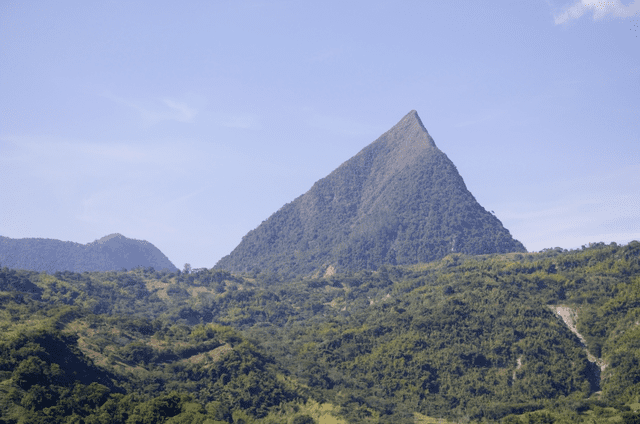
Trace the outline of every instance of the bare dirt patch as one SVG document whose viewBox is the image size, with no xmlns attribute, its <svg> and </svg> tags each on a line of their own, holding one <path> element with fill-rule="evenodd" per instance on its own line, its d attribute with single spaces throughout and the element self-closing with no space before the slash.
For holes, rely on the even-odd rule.
<svg viewBox="0 0 640 424">
<path fill-rule="evenodd" d="M 577 331 L 576 323 L 577 317 L 577 312 L 573 309 L 563 306 L 556 306 L 552 308 L 561 317 L 567 326 L 580 340 L 582 344 L 586 347 L 586 341 L 582 335 Z"/>
<path fill-rule="evenodd" d="M 607 365 L 600 358 L 596 358 L 588 349 L 586 340 L 578 331 L 576 326 L 577 318 L 577 310 L 565 306 L 553 305 L 549 305 L 563 320 L 567 326 L 579 339 L 583 347 L 585 348 L 589 361 L 596 363 L 600 368 L 603 372 Z"/>
</svg>

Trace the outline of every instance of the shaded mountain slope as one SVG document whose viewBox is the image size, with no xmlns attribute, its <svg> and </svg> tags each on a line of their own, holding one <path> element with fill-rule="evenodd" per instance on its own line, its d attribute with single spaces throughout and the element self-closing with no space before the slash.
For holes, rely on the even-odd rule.
<svg viewBox="0 0 640 424">
<path fill-rule="evenodd" d="M 178 270 L 161 251 L 148 241 L 131 239 L 116 233 L 104 237 L 91 243 L 84 245 L 72 242 L 49 239 L 35 238 L 13 239 L 0 236 L 0 265 L 10 268 L 52 272 L 63 271 L 83 272 L 88 271 L 110 271 L 125 268 L 130 269 L 138 267 L 151 267 L 173 271 Z"/>
<path fill-rule="evenodd" d="M 326 177 L 316 182 L 308 192 L 285 205 L 257 228 L 248 233 L 232 252 L 217 263 L 215 267 L 239 272 L 257 269 L 296 274 L 308 274 L 332 266 L 337 270 L 374 269 L 383 264 L 410 264 L 435 260 L 454 252 L 473 254 L 525 252 L 524 246 L 512 237 L 497 218 L 483 208 L 467 189 L 454 164 L 438 149 L 415 111 L 411 111 L 396 125 Z"/>
</svg>

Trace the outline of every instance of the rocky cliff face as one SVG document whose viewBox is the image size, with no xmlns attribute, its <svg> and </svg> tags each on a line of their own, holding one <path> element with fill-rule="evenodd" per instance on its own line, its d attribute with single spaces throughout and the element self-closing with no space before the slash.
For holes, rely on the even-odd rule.
<svg viewBox="0 0 640 424">
<path fill-rule="evenodd" d="M 332 265 L 337 270 L 374 269 L 384 264 L 409 264 L 439 259 L 452 252 L 471 254 L 499 253 L 525 250 L 524 246 L 512 237 L 497 218 L 480 206 L 466 187 L 454 164 L 439 150 L 423 125 L 416 111 L 411 111 L 400 122 L 326 177 L 316 182 L 309 191 L 281 208 L 257 228 L 247 234 L 231 254 L 221 259 L 215 267 L 235 271 L 248 271 L 254 269 L 282 272 L 288 274 L 309 274 Z"/>
</svg>

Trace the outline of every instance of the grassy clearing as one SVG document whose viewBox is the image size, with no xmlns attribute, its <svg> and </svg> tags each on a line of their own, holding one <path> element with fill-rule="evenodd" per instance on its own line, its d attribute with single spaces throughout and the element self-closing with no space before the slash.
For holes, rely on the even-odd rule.
<svg viewBox="0 0 640 424">
<path fill-rule="evenodd" d="M 152 293 L 155 293 L 161 300 L 166 301 L 170 298 L 169 297 L 166 291 L 169 286 L 171 282 L 166 283 L 162 281 L 158 280 L 146 280 L 145 283 L 146 288 Z"/>
<path fill-rule="evenodd" d="M 227 343 L 212 350 L 191 356 L 178 362 L 186 362 L 194 364 L 203 364 L 203 368 L 208 368 L 214 363 L 218 361 L 227 353 L 234 349 Z"/>
<path fill-rule="evenodd" d="M 312 417 L 318 424 L 349 424 L 346 420 L 337 416 L 340 408 L 330 403 L 320 403 L 310 398 L 306 403 L 302 402 L 294 402 L 284 405 L 282 409 L 276 412 L 272 412 L 259 422 L 272 423 L 270 422 L 288 423 L 292 422 L 293 417 L 305 415 Z"/>
<path fill-rule="evenodd" d="M 426 416 L 415 411 L 414 415 L 415 423 L 418 424 L 453 424 L 453 422 L 445 420 L 446 419 L 440 418 L 435 418 Z"/>
</svg>

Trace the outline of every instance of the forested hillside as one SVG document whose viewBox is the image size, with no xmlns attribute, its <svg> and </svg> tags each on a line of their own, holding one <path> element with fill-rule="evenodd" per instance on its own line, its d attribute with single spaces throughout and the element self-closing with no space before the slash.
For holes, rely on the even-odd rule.
<svg viewBox="0 0 640 424">
<path fill-rule="evenodd" d="M 0 263 L 7 267 L 28 270 L 49 272 L 64 271 L 82 272 L 89 271 L 106 271 L 150 267 L 172 271 L 178 270 L 161 251 L 148 241 L 131 239 L 117 233 L 108 235 L 88 244 L 83 244 L 52 239 L 32 238 L 15 239 L 0 236 Z"/>
<path fill-rule="evenodd" d="M 390 266 L 317 278 L 286 278 L 269 272 L 236 274 L 217 269 L 170 273 L 142 267 L 128 272 L 62 273 L 49 274 L 1 268 L 0 273 L 0 413 L 4 422 L 238 423 L 385 422 L 428 422 L 428 417 L 447 419 L 451 422 L 637 422 L 640 418 L 640 257 L 640 243 L 633 242 L 625 246 L 596 244 L 577 250 L 548 249 L 540 253 L 516 253 L 475 256 L 452 254 L 439 261 L 408 266 Z M 580 339 L 556 312 L 558 307 L 575 314 Z"/>
<path fill-rule="evenodd" d="M 368 269 L 375 270 L 381 265 L 404 265 L 440 259 L 451 253 L 482 254 L 526 251 L 494 215 L 483 208 L 469 191 L 455 166 L 437 146 L 423 125 L 416 111 L 411 111 L 392 128 L 324 178 L 316 182 L 310 190 L 281 208 L 255 229 L 246 234 L 238 246 L 215 265 L 217 269 L 242 272 L 257 269 L 292 276 L 331 273 L 333 269 L 341 272 Z"/>
</svg>

